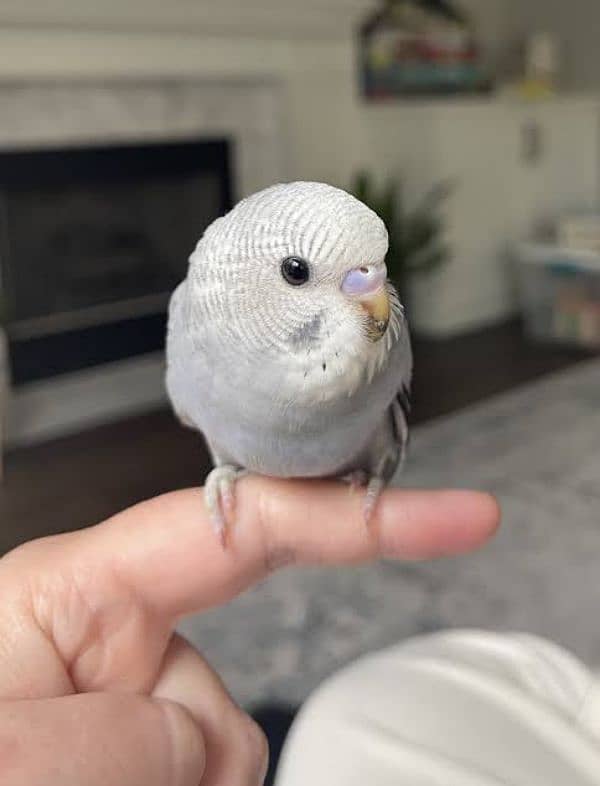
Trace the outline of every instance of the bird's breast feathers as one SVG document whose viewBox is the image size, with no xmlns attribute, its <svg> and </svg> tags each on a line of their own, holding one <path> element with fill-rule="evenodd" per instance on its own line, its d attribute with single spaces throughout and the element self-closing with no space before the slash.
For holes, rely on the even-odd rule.
<svg viewBox="0 0 600 786">
<path fill-rule="evenodd" d="M 209 443 L 222 459 L 262 473 L 307 476 L 333 474 L 349 459 L 363 449 L 399 389 L 401 380 L 408 384 L 410 373 L 410 348 L 406 332 L 402 330 L 390 345 L 383 363 L 374 372 L 361 354 L 351 355 L 345 367 L 324 361 L 318 355 L 313 365 L 295 362 L 292 355 L 285 364 L 279 364 L 276 359 L 252 357 L 240 352 L 234 357 L 221 348 L 215 352 L 209 330 L 190 331 L 185 319 L 184 299 L 176 294 L 171 302 L 168 353 L 167 387 L 175 409 L 181 420 L 203 432 Z"/>
</svg>

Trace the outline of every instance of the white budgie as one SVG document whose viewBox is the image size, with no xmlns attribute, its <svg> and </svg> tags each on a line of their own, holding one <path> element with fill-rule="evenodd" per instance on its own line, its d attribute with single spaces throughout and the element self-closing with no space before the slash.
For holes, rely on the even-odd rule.
<svg viewBox="0 0 600 786">
<path fill-rule="evenodd" d="M 387 276 L 385 261 L 389 239 L 383 222 L 373 211 L 344 191 L 322 183 L 297 182 L 272 186 L 241 201 L 231 212 L 211 223 L 191 256 L 187 277 L 174 292 L 170 305 L 167 344 L 167 390 L 180 421 L 203 432 L 216 465 L 205 484 L 206 505 L 220 537 L 233 508 L 234 481 L 244 471 L 287 478 L 336 477 L 367 483 L 364 508 L 367 521 L 382 489 L 404 458 L 407 436 L 406 418 L 412 365 L 410 341 L 403 309 Z"/>
</svg>

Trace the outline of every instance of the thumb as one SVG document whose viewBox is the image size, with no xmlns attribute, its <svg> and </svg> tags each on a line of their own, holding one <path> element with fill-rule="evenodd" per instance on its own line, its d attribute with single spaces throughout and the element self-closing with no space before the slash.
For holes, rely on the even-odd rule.
<svg viewBox="0 0 600 786">
<path fill-rule="evenodd" d="M 29 786 L 42 783 L 46 786 L 155 786 L 199 786 L 204 770 L 204 745 L 200 730 L 186 710 L 178 704 L 132 694 L 95 693 L 48 699 L 0 702 L 0 782 L 5 786 Z"/>
</svg>

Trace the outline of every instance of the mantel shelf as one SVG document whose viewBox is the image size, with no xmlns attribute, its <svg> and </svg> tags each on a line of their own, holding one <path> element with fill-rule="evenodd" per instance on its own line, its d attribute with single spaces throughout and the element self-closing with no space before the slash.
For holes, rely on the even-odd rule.
<svg viewBox="0 0 600 786">
<path fill-rule="evenodd" d="M 373 4 L 367 0 L 303 0 L 299 2 L 280 0 L 257 0 L 241 3 L 233 0 L 172 0 L 166 4 L 163 0 L 101 0 L 59 0 L 49 3 L 45 0 L 31 0 L 25 3 L 20 0 L 5 0 L 0 7 L 0 27 L 33 28 L 51 28 L 137 32 L 187 32 L 192 34 L 221 35 L 248 35 L 266 37 L 274 35 L 332 37 L 347 35 L 356 23 Z"/>
</svg>

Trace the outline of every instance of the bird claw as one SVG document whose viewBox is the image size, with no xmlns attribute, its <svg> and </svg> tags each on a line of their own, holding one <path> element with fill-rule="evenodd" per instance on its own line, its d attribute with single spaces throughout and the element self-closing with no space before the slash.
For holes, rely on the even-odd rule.
<svg viewBox="0 0 600 786">
<path fill-rule="evenodd" d="M 366 492 L 363 501 L 363 516 L 365 524 L 368 526 L 372 518 L 376 506 L 380 496 L 385 486 L 384 482 L 378 475 L 369 476 L 368 473 L 362 470 L 355 470 L 341 478 L 343 482 L 348 484 L 353 492 L 366 486 Z"/>
<path fill-rule="evenodd" d="M 204 494 L 205 503 L 213 530 L 223 546 L 225 545 L 226 526 L 233 524 L 233 516 L 235 509 L 235 484 L 242 472 L 234 466 L 228 465 L 223 465 L 214 468 L 205 479 Z"/>
<path fill-rule="evenodd" d="M 379 476 L 372 476 L 368 482 L 365 496 L 363 502 L 363 516 L 366 526 L 370 524 L 376 506 L 380 496 L 384 489 L 385 483 Z"/>
<path fill-rule="evenodd" d="M 228 479 L 220 481 L 220 493 L 223 510 L 226 519 L 230 521 L 233 517 L 235 506 L 235 495 L 233 489 L 233 481 Z"/>
</svg>

